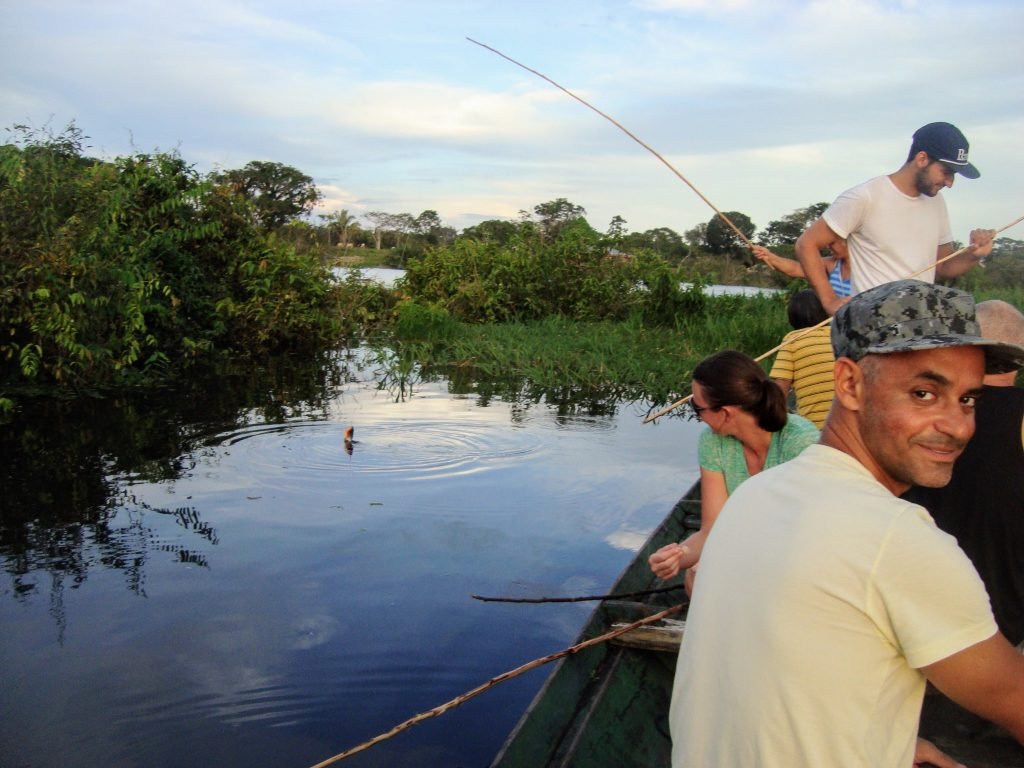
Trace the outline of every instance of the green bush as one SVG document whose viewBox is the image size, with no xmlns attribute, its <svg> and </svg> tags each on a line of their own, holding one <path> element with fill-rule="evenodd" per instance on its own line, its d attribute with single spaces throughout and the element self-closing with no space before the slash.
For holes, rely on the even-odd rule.
<svg viewBox="0 0 1024 768">
<path fill-rule="evenodd" d="M 647 252 L 641 252 L 635 256 L 632 268 L 636 282 L 644 289 L 639 296 L 639 308 L 642 319 L 647 325 L 672 326 L 678 323 L 681 318 L 703 315 L 707 302 L 707 296 L 704 291 L 705 285 L 701 280 L 684 287 L 681 283 L 678 269 L 671 266 L 661 258 Z"/>
<path fill-rule="evenodd" d="M 0 384 L 46 383 L 98 387 L 150 381 L 182 365 L 214 353 L 245 354 L 283 347 L 309 346 L 336 339 L 340 326 L 332 282 L 314 254 L 301 255 L 256 227 L 247 201 L 227 189 L 204 180 L 176 154 L 138 154 L 104 163 L 82 156 L 83 134 L 72 123 L 59 136 L 16 126 L 16 143 L 0 146 Z"/>
<path fill-rule="evenodd" d="M 394 321 L 395 309 L 399 294 L 378 282 L 365 278 L 360 270 L 355 268 L 348 271 L 345 278 L 335 289 L 337 297 L 337 316 L 341 324 L 341 334 L 350 338 L 357 335 L 379 331 L 390 327 Z"/>
<path fill-rule="evenodd" d="M 445 309 L 454 319 L 464 323 L 529 322 L 557 316 L 581 322 L 621 321 L 638 314 L 645 322 L 672 326 L 684 316 L 703 312 L 704 296 L 700 288 L 685 290 L 681 287 L 679 270 L 651 251 L 640 251 L 628 258 L 613 253 L 608 241 L 580 218 L 562 225 L 554 238 L 545 238 L 533 222 L 522 222 L 501 241 L 459 236 L 451 246 L 432 249 L 408 264 L 406 275 L 400 284 L 403 292 L 418 303 Z"/>
</svg>

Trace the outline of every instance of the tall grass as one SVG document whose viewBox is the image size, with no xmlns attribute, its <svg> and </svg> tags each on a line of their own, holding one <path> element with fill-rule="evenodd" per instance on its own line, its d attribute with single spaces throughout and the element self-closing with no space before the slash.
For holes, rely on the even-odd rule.
<svg viewBox="0 0 1024 768">
<path fill-rule="evenodd" d="M 739 349 L 755 357 L 774 347 L 789 329 L 785 311 L 786 296 L 736 296 L 708 297 L 701 312 L 686 315 L 674 326 L 653 326 L 645 324 L 637 313 L 624 321 L 581 322 L 556 315 L 532 322 L 476 324 L 440 321 L 436 314 L 429 317 L 429 325 L 413 327 L 407 315 L 403 333 L 387 342 L 398 349 L 390 359 L 392 370 L 401 371 L 400 380 L 407 381 L 414 362 L 420 376 L 445 375 L 456 389 L 487 387 L 500 396 L 559 399 L 572 395 L 602 402 L 646 400 L 659 405 L 688 393 L 692 370 L 705 356 L 725 348 Z"/>
</svg>

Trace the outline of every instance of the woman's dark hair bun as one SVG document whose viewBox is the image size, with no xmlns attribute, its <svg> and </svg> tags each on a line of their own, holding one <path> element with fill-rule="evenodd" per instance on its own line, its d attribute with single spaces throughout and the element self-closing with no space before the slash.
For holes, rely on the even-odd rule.
<svg viewBox="0 0 1024 768">
<path fill-rule="evenodd" d="M 701 384 L 710 407 L 730 405 L 737 406 L 752 414 L 761 428 L 773 433 L 782 429 L 787 421 L 786 399 L 784 393 L 753 358 L 741 352 L 733 350 L 724 350 L 702 360 L 694 370 L 693 379 Z"/>
</svg>

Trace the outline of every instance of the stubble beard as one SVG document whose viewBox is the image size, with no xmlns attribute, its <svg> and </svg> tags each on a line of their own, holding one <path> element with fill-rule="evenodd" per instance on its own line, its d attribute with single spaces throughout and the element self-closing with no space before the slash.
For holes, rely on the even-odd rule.
<svg viewBox="0 0 1024 768">
<path fill-rule="evenodd" d="M 893 428 L 870 410 L 860 427 L 865 445 L 876 463 L 891 478 L 901 485 L 937 488 L 943 487 L 951 481 L 954 462 L 940 462 L 916 455 L 918 445 L 946 450 L 955 450 L 958 459 L 967 443 L 951 437 L 910 438 L 906 443 L 900 444 L 892 440 Z"/>
<path fill-rule="evenodd" d="M 873 455 L 877 463 L 888 476 L 901 485 L 934 488 L 940 488 L 946 486 L 952 478 L 953 463 L 921 462 L 916 462 L 902 456 L 894 456 L 886 451 L 873 451 Z"/>
<path fill-rule="evenodd" d="M 921 440 L 911 440 L 911 445 L 919 444 L 928 447 L 944 450 L 955 451 L 955 456 L 953 460 L 948 462 L 941 462 L 935 461 L 926 463 L 926 470 L 920 474 L 924 477 L 915 476 L 915 484 L 925 487 L 943 487 L 950 482 L 956 461 L 962 454 L 967 444 L 967 440 L 961 440 L 951 437 L 947 437 L 943 439 Z"/>
<path fill-rule="evenodd" d="M 918 170 L 915 177 L 915 187 L 919 193 L 929 197 L 934 197 L 938 194 L 942 187 L 931 183 L 927 180 L 927 171 L 929 166 Z"/>
</svg>

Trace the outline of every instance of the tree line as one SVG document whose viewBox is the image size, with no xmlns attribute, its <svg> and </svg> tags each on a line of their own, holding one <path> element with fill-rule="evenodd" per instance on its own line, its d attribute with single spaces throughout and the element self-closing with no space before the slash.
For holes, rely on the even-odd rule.
<svg viewBox="0 0 1024 768">
<path fill-rule="evenodd" d="M 681 281 L 789 285 L 789 279 L 754 262 L 744 242 L 717 216 L 681 234 L 666 227 L 631 233 L 624 218 L 616 215 L 602 233 L 588 223 L 585 208 L 563 198 L 538 204 L 515 220 L 491 219 L 457 232 L 430 209 L 417 215 L 374 211 L 355 217 L 345 210 L 313 216 L 322 195 L 309 175 L 278 162 L 254 161 L 239 169 L 199 173 L 175 153 L 153 152 L 100 161 L 85 154 L 86 136 L 72 123 L 58 134 L 14 125 L 12 141 L 0 147 L 0 407 L 5 389 L 32 384 L 101 388 L 150 383 L 225 356 L 235 358 L 333 345 L 342 337 L 380 330 L 398 333 L 457 322 L 528 321 L 555 315 L 578 321 L 635 319 L 669 326 L 704 309 L 700 292 L 684 291 Z M 386 255 L 388 264 L 407 269 L 406 280 L 394 291 L 358 278 L 337 282 L 329 270 L 356 247 Z M 826 205 L 818 202 L 771 222 L 760 232 L 743 212 L 725 213 L 743 233 L 783 254 Z M 970 289 L 1024 285 L 1023 242 L 1000 237 L 986 269 L 965 276 Z"/>
<path fill-rule="evenodd" d="M 602 236 L 611 252 L 627 257 L 650 252 L 681 268 L 691 277 L 726 283 L 741 282 L 785 288 L 792 281 L 754 259 L 745 241 L 717 214 L 681 233 L 665 226 L 631 233 L 625 218 L 615 214 L 604 232 L 594 229 L 587 220 L 585 208 L 562 197 L 519 212 L 517 220 L 490 219 L 458 231 L 444 224 L 435 210 L 426 210 L 417 216 L 376 211 L 357 217 L 346 210 L 320 215 L 321 225 L 293 219 L 285 229 L 297 248 L 315 248 L 327 261 L 336 261 L 352 248 L 370 248 L 387 253 L 382 262 L 391 267 L 406 268 L 411 260 L 422 258 L 429 248 L 451 247 L 458 238 L 507 244 L 525 223 L 535 225 L 542 237 L 551 240 L 570 222 L 584 223 L 595 236 Z M 796 209 L 759 229 L 747 214 L 737 211 L 722 212 L 747 240 L 768 247 L 781 256 L 795 259 L 794 244 L 801 234 L 822 215 L 829 203 L 821 201 Z M 976 290 L 1024 286 L 1024 241 L 1002 236 L 997 239 L 984 271 L 974 271 L 959 280 L 961 287 Z"/>
<path fill-rule="evenodd" d="M 312 211 L 324 198 L 311 177 L 297 169 L 276 162 L 252 161 L 242 169 L 213 172 L 209 177 L 214 183 L 226 185 L 249 202 L 255 223 L 265 232 L 273 232 L 301 252 L 314 254 L 327 264 L 341 263 L 353 248 L 388 252 L 382 263 L 403 269 L 411 259 L 421 258 L 429 248 L 450 247 L 458 237 L 506 243 L 523 223 L 536 223 L 543 238 L 553 239 L 568 222 L 587 222 L 585 208 L 564 198 L 538 204 L 531 210 L 519 210 L 518 220 L 491 219 L 458 231 L 444 223 L 436 210 L 425 210 L 418 214 L 377 211 L 356 215 L 345 209 L 314 216 Z M 760 266 L 734 227 L 748 240 L 763 245 L 786 257 L 794 257 L 793 246 L 800 235 L 828 208 L 828 202 L 818 202 L 796 209 L 759 229 L 747 214 L 739 211 L 722 212 L 732 226 L 717 214 L 681 233 L 665 226 L 631 233 L 624 217 L 614 215 L 603 234 L 611 250 L 629 256 L 639 252 L 651 252 L 676 265 L 691 261 L 694 270 L 711 279 L 730 282 Z M 1021 241 L 1001 237 L 989 261 L 990 277 L 973 279 L 974 286 L 1024 285 L 1024 269 L 1018 269 L 1016 256 L 1021 254 Z M 760 281 L 782 286 L 789 282 L 763 267 L 767 279 Z"/>
</svg>

